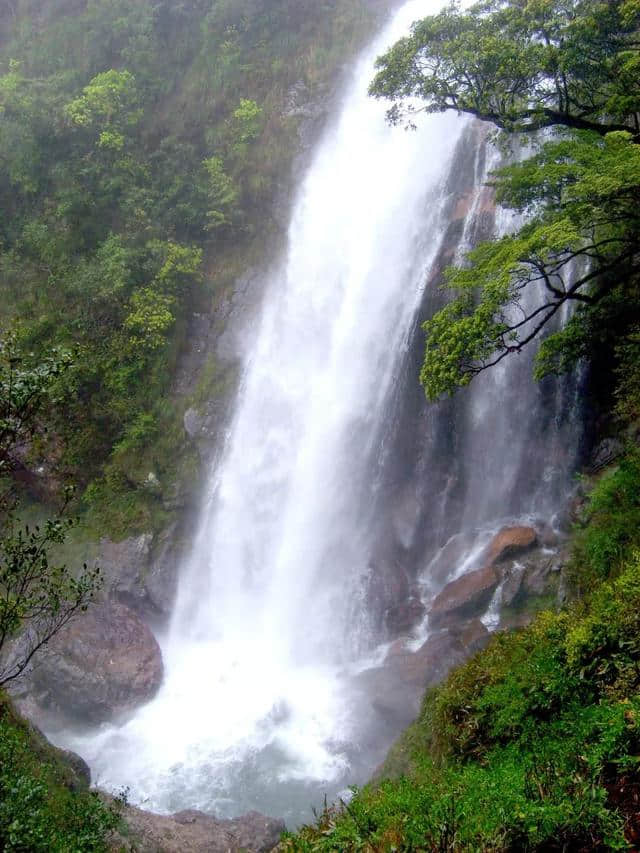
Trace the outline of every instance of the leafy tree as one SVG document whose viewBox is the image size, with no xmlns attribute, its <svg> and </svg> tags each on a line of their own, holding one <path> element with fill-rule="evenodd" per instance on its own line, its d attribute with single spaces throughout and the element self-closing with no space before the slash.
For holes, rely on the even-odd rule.
<svg viewBox="0 0 640 853">
<path fill-rule="evenodd" d="M 0 500 L 0 686 L 17 678 L 27 667 L 36 653 L 78 612 L 86 609 L 100 585 L 100 569 L 89 570 L 86 566 L 77 577 L 66 566 L 50 560 L 50 549 L 64 541 L 67 529 L 75 522 L 62 518 L 72 494 L 68 491 L 59 517 L 46 521 L 43 527 L 23 525 L 17 518 L 17 504 L 10 486 L 6 486 Z M 18 464 L 17 455 L 41 428 L 41 416 L 47 402 L 55 402 L 55 383 L 70 365 L 70 355 L 60 352 L 53 353 L 39 364 L 28 364 L 18 350 L 14 336 L 6 335 L 0 343 L 0 476 L 6 478 Z"/>
<path fill-rule="evenodd" d="M 65 109 L 65 113 L 70 122 L 77 127 L 99 128 L 98 146 L 108 148 L 122 148 L 124 144 L 123 130 L 136 126 L 142 116 L 142 112 L 138 105 L 138 97 L 135 85 L 135 77 L 128 71 L 117 71 L 112 69 L 95 76 L 83 90 L 82 95 L 69 103 Z"/>
<path fill-rule="evenodd" d="M 638 0 L 534 0 L 482 0 L 463 13 L 455 2 L 438 14 L 414 23 L 410 36 L 399 41 L 378 62 L 379 71 L 370 89 L 375 96 L 394 100 L 389 117 L 396 122 L 404 115 L 421 111 L 436 112 L 454 109 L 491 122 L 508 131 L 535 131 L 555 124 L 605 134 L 613 130 L 640 130 L 640 41 L 638 35 L 640 11 Z M 415 97 L 424 103 L 416 107 L 406 101 Z"/>
<path fill-rule="evenodd" d="M 163 345 L 166 339 L 166 333 L 175 320 L 171 310 L 174 302 L 173 298 L 157 292 L 150 288 L 143 288 L 135 291 L 131 299 L 131 311 L 125 319 L 124 327 L 130 334 L 130 341 L 133 346 L 149 350 L 154 350 Z"/>
<path fill-rule="evenodd" d="M 527 224 L 516 233 L 478 246 L 468 256 L 465 265 L 448 269 L 445 282 L 455 297 L 426 323 L 427 341 L 421 379 L 429 399 L 450 392 L 538 336 L 566 303 L 580 306 L 565 330 L 545 340 L 538 358 L 537 375 L 564 370 L 575 357 L 588 353 L 592 316 L 610 302 L 632 302 L 638 280 L 640 165 L 640 76 L 640 4 L 635 0 L 615 0 L 605 3 L 564 0 L 524 3 L 513 0 L 489 0 L 462 12 L 454 5 L 413 25 L 412 33 L 378 60 L 379 71 L 370 89 L 375 96 L 393 99 L 389 120 L 412 122 L 414 113 L 455 109 L 492 122 L 507 133 L 533 132 L 555 125 L 557 138 L 535 136 L 536 154 L 498 171 L 493 180 L 498 203 L 527 214 Z"/>
<path fill-rule="evenodd" d="M 237 142 L 244 144 L 248 143 L 256 139 L 260 134 L 262 127 L 262 109 L 255 101 L 244 98 L 240 100 L 239 106 L 233 112 L 233 119 L 234 131 L 237 138 Z"/>
</svg>

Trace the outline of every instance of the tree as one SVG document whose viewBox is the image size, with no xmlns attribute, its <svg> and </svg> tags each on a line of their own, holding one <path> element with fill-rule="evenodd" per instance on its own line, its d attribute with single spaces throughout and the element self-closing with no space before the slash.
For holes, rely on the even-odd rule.
<svg viewBox="0 0 640 853">
<path fill-rule="evenodd" d="M 79 612 L 85 610 L 100 586 L 100 570 L 85 567 L 76 577 L 66 566 L 50 559 L 51 548 L 64 542 L 67 530 L 75 523 L 73 519 L 64 517 L 72 492 L 67 489 L 63 506 L 58 516 L 35 528 L 21 523 L 17 515 L 18 503 L 13 493 L 10 477 L 17 464 L 17 454 L 41 429 L 41 417 L 46 404 L 55 401 L 56 383 L 71 363 L 70 354 L 58 351 L 36 363 L 29 363 L 19 351 L 15 336 L 8 334 L 0 342 L 0 475 L 5 485 L 0 498 L 0 687 L 17 678 L 31 662 L 35 654 Z"/>
<path fill-rule="evenodd" d="M 410 36 L 397 43 L 378 62 L 379 71 L 370 89 L 373 95 L 392 99 L 389 120 L 412 123 L 415 113 L 455 109 L 493 123 L 505 133 L 533 133 L 534 156 L 499 170 L 492 181 L 499 203 L 527 214 L 527 223 L 517 233 L 481 244 L 467 256 L 465 264 L 446 271 L 446 285 L 455 297 L 424 324 L 427 340 L 421 379 L 429 399 L 450 392 L 539 336 L 567 302 L 580 306 L 565 330 L 545 339 L 538 357 L 537 376 L 567 368 L 572 356 L 585 355 L 592 315 L 610 300 L 630 300 L 637 286 L 640 225 L 637 200 L 640 195 L 640 3 L 636 0 L 614 0 L 604 3 L 580 0 L 489 0 L 461 13 L 455 5 L 414 25 Z M 555 138 L 534 133 L 550 125 L 556 128 Z"/>
<path fill-rule="evenodd" d="M 112 69 L 95 76 L 83 90 L 82 95 L 70 102 L 65 109 L 65 113 L 72 126 L 99 130 L 98 146 L 106 149 L 121 150 L 125 143 L 125 132 L 134 127 L 140 120 L 142 115 L 134 77 L 129 71 L 117 71 Z"/>
<path fill-rule="evenodd" d="M 530 132 L 555 125 L 605 134 L 613 130 L 630 130 L 640 134 L 640 0 L 482 0 L 463 13 L 455 2 L 438 14 L 414 23 L 410 36 L 399 41 L 377 61 L 378 73 L 370 88 L 373 95 L 394 100 L 389 116 L 393 122 L 420 111 L 437 112 L 454 109 L 491 122 L 508 131 Z M 414 97 L 423 102 L 418 107 L 406 101 Z"/>
</svg>

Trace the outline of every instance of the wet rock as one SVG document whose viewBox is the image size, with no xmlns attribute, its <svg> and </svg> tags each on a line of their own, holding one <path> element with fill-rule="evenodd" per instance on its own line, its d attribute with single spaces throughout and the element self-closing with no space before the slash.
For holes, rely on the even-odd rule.
<svg viewBox="0 0 640 853">
<path fill-rule="evenodd" d="M 558 546 L 561 541 L 561 535 L 549 524 L 543 522 L 538 527 L 538 542 L 542 547 L 551 548 Z"/>
<path fill-rule="evenodd" d="M 524 567 L 522 564 L 514 563 L 510 568 L 505 571 L 501 594 L 501 602 L 502 606 L 511 606 L 518 598 L 521 592 L 523 583 Z"/>
<path fill-rule="evenodd" d="M 395 538 L 401 547 L 408 550 L 413 546 L 418 528 L 422 518 L 423 510 L 422 503 L 413 489 L 406 489 L 395 503 L 391 515 L 391 522 Z"/>
<path fill-rule="evenodd" d="M 448 631 L 441 631 L 431 635 L 415 653 L 398 643 L 393 645 L 383 666 L 372 668 L 359 674 L 356 679 L 356 686 L 365 693 L 372 707 L 386 724 L 394 727 L 405 726 L 414 720 L 419 711 L 424 689 L 440 682 L 453 667 L 463 662 L 469 654 L 459 637 Z"/>
<path fill-rule="evenodd" d="M 384 663 L 387 664 L 395 657 L 407 654 L 408 650 L 408 645 L 412 639 L 410 636 L 402 636 L 395 640 L 389 647 L 386 654 Z"/>
<path fill-rule="evenodd" d="M 556 601 L 559 607 L 563 607 L 570 599 L 570 591 L 567 579 L 564 573 L 561 573 L 560 575 L 556 597 Z"/>
<path fill-rule="evenodd" d="M 555 591 L 559 575 L 561 575 L 569 560 L 570 554 L 570 548 L 567 544 L 551 553 L 547 551 L 534 551 L 526 560 L 524 564 L 523 583 L 523 593 L 533 595 L 542 595 L 551 591 Z"/>
<path fill-rule="evenodd" d="M 203 429 L 204 423 L 204 417 L 193 407 L 186 410 L 183 417 L 183 426 L 189 438 L 194 439 L 198 438 Z"/>
<path fill-rule="evenodd" d="M 419 712 L 422 691 L 414 685 L 407 685 L 396 671 L 386 667 L 378 667 L 366 671 L 360 674 L 357 679 L 356 686 L 363 691 L 368 702 L 373 710 L 383 723 L 397 730 L 407 726 L 416 718 Z"/>
<path fill-rule="evenodd" d="M 144 577 L 140 579 L 144 595 L 143 612 L 151 617 L 158 615 L 166 618 L 170 616 L 175 598 L 177 586 L 177 569 L 181 564 L 184 553 L 185 543 L 180 535 L 178 522 L 174 522 L 162 531 L 157 537 L 148 563 L 148 567 Z"/>
<path fill-rule="evenodd" d="M 216 330 L 215 343 L 215 357 L 223 363 L 234 364 L 241 358 L 246 345 L 246 338 L 256 320 L 255 304 L 261 293 L 261 283 L 263 279 L 263 272 L 261 268 L 253 267 L 246 270 L 234 283 L 232 290 L 218 306 L 215 321 Z"/>
<path fill-rule="evenodd" d="M 393 666 L 406 683 L 418 686 L 422 690 L 439 682 L 446 676 L 452 667 L 462 662 L 466 657 L 464 644 L 460 636 L 448 631 L 440 631 L 430 635 L 423 645 L 414 653 L 409 653 L 403 657 L 394 658 Z"/>
<path fill-rule="evenodd" d="M 572 525 L 585 523 L 587 519 L 588 501 L 587 497 L 581 494 L 576 494 L 571 500 L 568 505 L 567 512 L 567 517 L 565 522 L 565 526 L 568 532 Z"/>
<path fill-rule="evenodd" d="M 535 595 L 542 595 L 548 590 L 549 584 L 549 577 L 551 573 L 554 562 L 553 555 L 542 553 L 538 553 L 526 562 L 523 574 L 523 590 L 526 594 Z"/>
<path fill-rule="evenodd" d="M 429 624 L 434 628 L 479 615 L 488 605 L 499 581 L 497 573 L 492 566 L 486 566 L 480 569 L 470 572 L 447 584 L 435 599 L 429 612 Z"/>
<path fill-rule="evenodd" d="M 591 473 L 595 473 L 613 462 L 623 453 L 624 449 L 623 442 L 614 437 L 610 437 L 601 441 L 594 449 L 591 455 L 589 466 Z"/>
<path fill-rule="evenodd" d="M 473 655 L 485 647 L 489 642 L 491 635 L 489 631 L 480 619 L 475 619 L 463 625 L 453 633 L 457 636 L 465 650 L 469 655 Z"/>
<path fill-rule="evenodd" d="M 131 609 L 120 603 L 106 602 L 92 606 L 62 629 L 50 643 L 31 677 L 46 706 L 72 719 L 96 723 L 112 719 L 152 699 L 162 682 L 163 667 L 160 649 L 151 631 Z"/>
<path fill-rule="evenodd" d="M 432 559 L 426 568 L 424 575 L 428 582 L 440 586 L 462 561 L 466 558 L 474 543 L 474 533 L 460 533 L 452 536 Z"/>
<path fill-rule="evenodd" d="M 108 597 L 119 601 L 134 610 L 144 618 L 154 621 L 167 619 L 171 613 L 177 585 L 177 569 L 183 557 L 185 543 L 178 522 L 173 522 L 154 538 L 149 532 L 117 542 L 104 538 L 100 541 L 100 550 L 95 562 L 102 568 Z"/>
<path fill-rule="evenodd" d="M 96 561 L 102 571 L 108 594 L 124 600 L 136 609 L 140 606 L 145 595 L 142 579 L 147 573 L 153 537 L 151 533 L 144 533 L 136 537 L 130 537 L 119 542 L 115 542 L 107 538 L 101 538 L 99 554 Z"/>
<path fill-rule="evenodd" d="M 404 566 L 397 560 L 390 558 L 377 560 L 371 564 L 369 581 L 367 591 L 367 609 L 378 632 L 390 638 L 407 632 L 418 623 L 424 614 L 425 608 Z"/>
<path fill-rule="evenodd" d="M 171 816 L 163 816 L 128 806 L 121 812 L 129 831 L 129 838 L 117 840 L 123 844 L 125 850 L 141 853 L 208 853 L 235 853 L 242 850 L 248 853 L 266 853 L 276 847 L 285 828 L 284 821 L 253 812 L 231 820 L 220 820 L 195 810 L 182 811 Z"/>
<path fill-rule="evenodd" d="M 526 526 L 503 527 L 492 539 L 487 549 L 485 561 L 489 566 L 500 562 L 509 557 L 524 553 L 536 545 L 537 541 L 537 533 L 534 528 Z"/>
<path fill-rule="evenodd" d="M 158 496 L 162 494 L 162 486 L 155 472 L 151 471 L 147 475 L 144 480 L 142 485 L 146 490 L 155 495 Z"/>
<path fill-rule="evenodd" d="M 420 598 L 415 595 L 410 595 L 406 600 L 388 608 L 384 614 L 385 626 L 389 635 L 392 636 L 409 631 L 420 622 L 426 612 L 426 608 Z"/>
</svg>

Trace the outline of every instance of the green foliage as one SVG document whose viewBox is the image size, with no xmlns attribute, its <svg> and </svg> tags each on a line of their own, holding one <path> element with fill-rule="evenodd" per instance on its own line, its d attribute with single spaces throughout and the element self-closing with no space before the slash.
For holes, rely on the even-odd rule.
<svg viewBox="0 0 640 853">
<path fill-rule="evenodd" d="M 58 402 L 60 395 L 59 378 L 68 371 L 73 361 L 71 353 L 64 350 L 55 350 L 36 363 L 32 357 L 25 357 L 18 347 L 16 333 L 9 333 L 0 339 L 0 478 L 5 478 L 19 463 L 16 457 L 23 441 L 33 441 L 43 428 L 38 416 L 42 411 Z M 7 510 L 6 495 L 0 502 L 0 513 Z"/>
<path fill-rule="evenodd" d="M 570 577 L 575 586 L 581 590 L 590 589 L 611 575 L 615 575 L 629 558 L 633 550 L 640 545 L 640 451 L 634 446 L 623 456 L 615 469 L 606 471 L 591 493 L 582 521 L 574 536 L 574 548 Z"/>
<path fill-rule="evenodd" d="M 212 157 L 202 162 L 207 174 L 207 189 L 208 203 L 213 206 L 206 213 L 208 230 L 216 229 L 226 225 L 231 225 L 235 207 L 238 197 L 238 190 L 232 178 L 225 172 L 223 162 L 220 157 Z"/>
<path fill-rule="evenodd" d="M 42 745 L 35 734 L 13 713 L 5 697 L 0 693 L 0 849 L 9 853 L 67 853 L 72 850 L 81 853 L 99 853 L 110 849 L 109 840 L 111 833 L 118 828 L 120 822 L 117 807 L 107 808 L 94 793 L 84 790 L 73 790 L 64 767 L 57 759 L 53 750 Z"/>
<path fill-rule="evenodd" d="M 293 84 L 309 98 L 319 94 L 348 51 L 356 49 L 373 18 L 365 0 L 333 0 L 328 4 L 302 0 L 246 1 L 198 0 L 186 4 L 152 0 L 95 0 L 82 4 L 61 0 L 41 8 L 23 1 L 0 13 L 0 197 L 4 213 L 0 227 L 0 329 L 19 318 L 21 343 L 38 356 L 60 346 L 77 353 L 65 382 L 64 415 L 50 421 L 58 477 L 77 481 L 92 512 L 109 514 L 109 496 L 117 483 L 117 527 L 121 532 L 125 517 L 144 525 L 156 513 L 138 475 L 123 470 L 121 444 L 141 417 L 150 413 L 162 423 L 137 454 L 147 462 L 158 455 L 161 435 L 171 434 L 172 445 L 163 449 L 188 467 L 191 454 L 183 433 L 177 435 L 167 403 L 179 359 L 189 345 L 189 317 L 213 311 L 229 270 L 240 271 L 258 231 L 263 245 L 275 229 L 271 202 L 287 174 L 296 147 L 298 119 L 286 115 Z"/>
<path fill-rule="evenodd" d="M 394 122 L 406 115 L 455 109 L 485 119 L 511 134 L 556 127 L 555 139 L 533 137 L 538 153 L 497 172 L 492 181 L 498 203 L 527 214 L 528 223 L 514 234 L 481 245 L 468 254 L 463 265 L 447 270 L 446 284 L 454 298 L 423 326 L 427 337 L 421 381 L 432 400 L 467 384 L 474 376 L 550 330 L 567 304 L 580 306 L 568 326 L 543 342 L 537 361 L 536 377 L 566 370 L 583 356 L 593 356 L 603 335 L 600 320 L 606 311 L 629 315 L 626 334 L 637 314 L 638 251 L 640 246 L 640 222 L 636 200 L 640 191 L 640 154 L 638 117 L 640 105 L 638 34 L 640 15 L 636 2 L 593 3 L 588 0 L 555 0 L 524 4 L 507 0 L 486 0 L 462 12 L 456 4 L 413 25 L 412 32 L 378 60 L 379 71 L 371 87 L 372 94 L 394 101 L 388 117 Z M 613 329 L 602 357 L 610 357 L 615 337 Z"/>
<path fill-rule="evenodd" d="M 371 87 L 372 94 L 394 100 L 391 117 L 398 121 L 404 112 L 458 110 L 486 119 L 511 132 L 531 131 L 557 124 L 604 133 L 614 129 L 626 130 L 626 118 L 640 110 L 637 30 L 640 11 L 634 0 L 594 3 L 589 0 L 549 0 L 526 4 L 502 0 L 482 0 L 463 12 L 455 2 L 438 14 L 413 23 L 411 34 L 397 43 L 378 62 L 379 71 Z M 413 96 L 423 101 L 425 106 L 411 108 L 404 103 Z"/>
<path fill-rule="evenodd" d="M 640 327 L 630 324 L 630 331 L 624 339 L 617 345 L 617 359 L 618 363 L 617 372 L 618 384 L 616 406 L 616 414 L 625 422 L 636 422 L 640 416 Z"/>
<path fill-rule="evenodd" d="M 98 143 L 100 147 L 122 148 L 124 144 L 123 129 L 137 125 L 143 115 L 138 105 L 138 98 L 134 76 L 128 71 L 116 71 L 112 69 L 97 75 L 84 87 L 82 95 L 69 103 L 64 110 L 65 115 L 74 126 L 85 128 L 98 128 L 100 132 Z M 110 146 L 105 144 L 107 137 L 118 143 Z"/>
<path fill-rule="evenodd" d="M 64 542 L 67 531 L 74 524 L 73 519 L 62 519 L 70 496 L 69 492 L 61 512 L 42 526 L 30 527 L 17 519 L 17 505 L 8 476 L 21 464 L 19 456 L 26 442 L 33 441 L 39 431 L 46 405 L 54 400 L 61 375 L 69 369 L 71 362 L 68 354 L 53 353 L 41 363 L 33 363 L 19 352 L 14 335 L 8 335 L 0 344 L 0 477 L 4 478 L 5 491 L 0 496 L 0 686 L 20 676 L 35 655 L 78 611 L 85 610 L 101 585 L 100 569 L 84 570 L 75 574 L 65 565 L 50 560 L 51 549 Z M 12 646 L 9 642 L 17 638 L 18 642 Z"/>
<path fill-rule="evenodd" d="M 540 333 L 570 299 L 581 305 L 566 328 L 544 341 L 537 360 L 536 377 L 560 372 L 588 353 L 592 338 L 589 334 L 596 320 L 589 315 L 595 306 L 601 316 L 605 298 L 617 305 L 628 300 L 637 276 L 636 259 L 640 229 L 636 199 L 640 189 L 640 146 L 633 143 L 629 134 L 615 132 L 602 138 L 587 133 L 543 145 L 539 153 L 527 160 L 500 170 L 493 178 L 499 202 L 530 215 L 530 221 L 515 234 L 482 244 L 467 254 L 465 266 L 448 268 L 445 284 L 456 296 L 424 325 L 427 337 L 421 380 L 431 400 L 469 382 L 474 375 L 501 360 L 508 353 L 518 351 Z M 542 288 L 545 297 L 532 301 L 531 289 Z"/>
<path fill-rule="evenodd" d="M 263 111 L 254 100 L 242 98 L 239 105 L 233 112 L 233 118 L 234 134 L 238 144 L 244 145 L 258 138 L 262 130 L 263 123 L 262 119 Z"/>
</svg>

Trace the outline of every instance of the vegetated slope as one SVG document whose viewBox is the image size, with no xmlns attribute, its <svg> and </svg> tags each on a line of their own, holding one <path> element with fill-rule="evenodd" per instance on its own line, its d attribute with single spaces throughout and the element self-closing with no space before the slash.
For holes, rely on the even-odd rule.
<svg viewBox="0 0 640 853">
<path fill-rule="evenodd" d="M 274 198 L 286 182 L 299 141 L 300 106 L 319 98 L 373 25 L 372 0 L 161 0 L 49 0 L 45 3 L 15 0 L 0 9 L 0 200 L 4 213 L 0 227 L 1 327 L 17 324 L 23 348 L 41 353 L 58 344 L 75 350 L 74 367 L 65 380 L 66 395 L 46 446 L 32 447 L 28 467 L 44 466 L 48 483 L 68 479 L 80 484 L 100 532 L 146 529 L 163 520 L 159 492 L 195 464 L 183 440 L 181 416 L 168 401 L 179 355 L 188 344 L 188 318 L 194 311 L 209 312 L 221 292 L 261 249 L 277 227 L 273 217 Z M 203 397 L 223 391 L 226 378 L 213 362 L 203 376 Z M 149 470 L 159 477 L 159 487 L 143 488 Z"/>
<path fill-rule="evenodd" d="M 70 850 L 95 853 L 109 849 L 113 831 L 120 827 L 118 800 L 111 806 L 106 806 L 96 793 L 90 792 L 81 768 L 74 770 L 73 764 L 61 751 L 54 748 L 15 713 L 5 696 L 0 691 L 0 851 L 28 851 L 32 853 L 66 853 Z"/>
<path fill-rule="evenodd" d="M 526 630 L 496 635 L 489 646 L 425 696 L 420 716 L 393 748 L 376 781 L 364 788 L 344 807 L 325 809 L 316 822 L 285 841 L 285 851 L 442 851 L 563 850 L 582 851 L 628 849 L 640 840 L 640 451 L 632 446 L 617 466 L 607 471 L 595 486 L 574 537 L 571 580 L 586 593 L 562 612 L 544 612 Z"/>
</svg>

